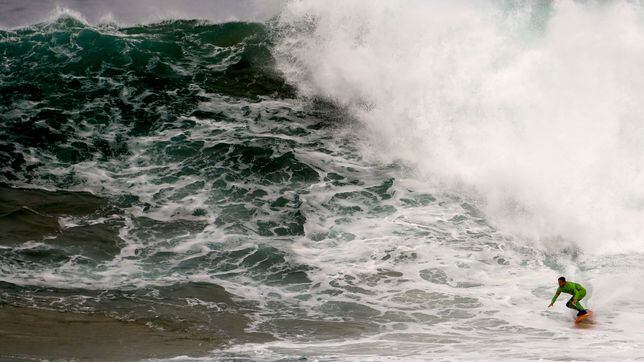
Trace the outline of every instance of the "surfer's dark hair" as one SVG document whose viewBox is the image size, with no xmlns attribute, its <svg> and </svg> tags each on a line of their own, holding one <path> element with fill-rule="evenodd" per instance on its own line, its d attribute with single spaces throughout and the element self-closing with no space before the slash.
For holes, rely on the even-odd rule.
<svg viewBox="0 0 644 362">
<path fill-rule="evenodd" d="M 564 281 L 565 282 L 566 281 L 565 277 L 562 276 L 558 278 L 558 281 Z"/>
</svg>

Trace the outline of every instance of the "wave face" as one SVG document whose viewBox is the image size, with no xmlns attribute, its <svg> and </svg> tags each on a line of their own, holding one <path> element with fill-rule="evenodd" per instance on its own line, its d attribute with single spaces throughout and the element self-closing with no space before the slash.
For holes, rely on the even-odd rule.
<svg viewBox="0 0 644 362">
<path fill-rule="evenodd" d="M 594 3 L 590 2 L 467 2 L 412 2 L 404 6 L 382 2 L 337 2 L 332 5 L 305 1 L 292 4 L 281 18 L 289 35 L 280 43 L 281 67 L 304 93 L 325 96 L 348 108 L 371 132 L 373 153 L 385 160 L 401 160 L 418 169 L 420 176 L 476 198 L 488 218 L 498 227 L 555 249 L 568 241 L 587 252 L 608 254 L 644 250 L 644 202 L 641 187 L 644 173 L 642 106 L 638 100 L 644 93 L 644 75 L 638 70 L 644 58 L 644 9 L 633 2 Z"/>
<path fill-rule="evenodd" d="M 97 313 L 171 332 L 199 341 L 219 341 L 206 359 L 284 360 L 481 359 L 576 359 L 579 349 L 598 360 L 640 357 L 644 347 L 639 337 L 644 321 L 639 183 L 642 165 L 638 96 L 643 83 L 636 67 L 640 59 L 643 9 L 632 3 L 420 2 L 363 1 L 322 3 L 307 0 L 290 2 L 280 16 L 265 23 L 172 20 L 144 25 L 91 24 L 68 11 L 48 22 L 0 32 L 0 265 L 0 306 L 28 307 L 76 313 Z M 561 274 L 588 287 L 584 302 L 598 317 L 591 329 L 571 329 L 563 295 L 555 309 L 546 309 Z"/>
</svg>

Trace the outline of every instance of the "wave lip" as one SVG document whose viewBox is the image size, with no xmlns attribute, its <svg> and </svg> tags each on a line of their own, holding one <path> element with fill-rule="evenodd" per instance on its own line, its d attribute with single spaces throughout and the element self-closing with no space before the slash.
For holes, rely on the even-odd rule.
<svg viewBox="0 0 644 362">
<path fill-rule="evenodd" d="M 186 20 L 198 19 L 208 21 L 212 23 L 220 23 L 241 21 L 248 22 L 261 22 L 278 14 L 286 1 L 282 0 L 261 1 L 257 0 L 221 0 L 214 2 L 206 0 L 190 0 L 179 2 L 168 0 L 155 1 L 147 0 L 133 2 L 125 0 L 119 0 L 107 2 L 94 0 L 80 2 L 72 0 L 63 0 L 55 2 L 38 2 L 6 1 L 0 4 L 0 29 L 15 29 L 43 22 L 50 22 L 65 16 L 71 16 L 77 19 L 82 19 L 84 23 L 93 25 L 108 24 L 118 24 L 118 26 L 129 26 L 155 23 L 170 20 Z"/>
</svg>

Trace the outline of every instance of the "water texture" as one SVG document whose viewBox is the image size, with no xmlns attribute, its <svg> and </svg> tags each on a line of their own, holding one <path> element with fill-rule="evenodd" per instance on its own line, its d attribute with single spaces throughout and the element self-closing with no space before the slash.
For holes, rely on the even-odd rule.
<svg viewBox="0 0 644 362">
<path fill-rule="evenodd" d="M 124 11 L 124 4 L 113 4 L 112 17 L 102 17 L 103 6 L 58 9 L 48 20 L 7 26 L 0 33 L 0 305 L 103 315 L 198 339 L 223 341 L 220 347 L 197 359 L 303 360 L 644 359 L 641 329 L 644 325 L 643 208 L 642 107 L 638 100 L 644 93 L 644 8 L 633 2 L 411 1 L 399 4 L 386 1 L 303 1 L 271 5 L 272 17 L 260 20 L 253 18 L 268 11 L 250 3 L 227 9 L 252 14 L 253 21 L 229 21 L 188 11 L 169 11 L 153 19 Z M 585 285 L 590 293 L 583 302 L 596 312 L 594 324 L 575 329 L 563 295 L 554 309 L 546 309 L 560 275 Z"/>
</svg>

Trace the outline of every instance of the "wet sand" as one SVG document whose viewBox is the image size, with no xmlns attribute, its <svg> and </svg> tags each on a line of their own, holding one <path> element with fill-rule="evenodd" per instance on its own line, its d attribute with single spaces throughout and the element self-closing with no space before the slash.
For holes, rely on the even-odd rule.
<svg viewBox="0 0 644 362">
<path fill-rule="evenodd" d="M 233 338 L 256 342 L 270 340 L 270 335 L 245 333 L 236 320 L 222 321 L 227 325 L 222 327 L 231 331 L 231 337 L 212 335 L 198 337 L 178 332 L 153 329 L 141 323 L 125 322 L 101 315 L 76 313 L 63 313 L 38 309 L 3 306 L 0 309 L 0 361 L 9 360 L 71 359 L 78 360 L 122 361 L 179 356 L 202 356 L 228 342 Z"/>
</svg>

